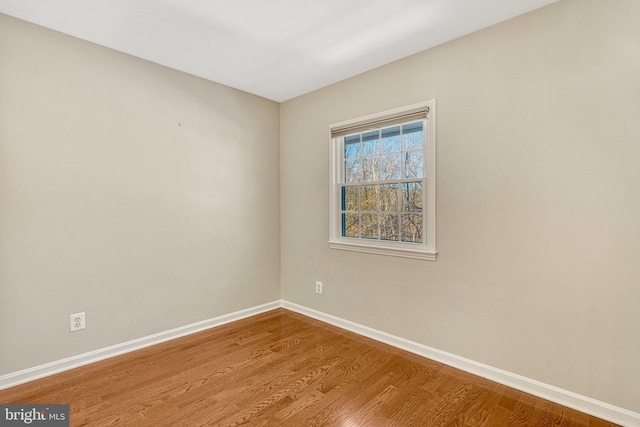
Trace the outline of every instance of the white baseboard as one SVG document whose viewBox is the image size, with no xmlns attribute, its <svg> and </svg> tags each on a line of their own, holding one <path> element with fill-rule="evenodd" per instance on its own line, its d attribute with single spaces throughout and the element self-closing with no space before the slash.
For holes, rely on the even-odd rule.
<svg viewBox="0 0 640 427">
<path fill-rule="evenodd" d="M 631 411 L 569 391 L 493 367 L 396 336 L 361 325 L 347 320 L 283 300 L 281 307 L 315 319 L 395 347 L 479 376 L 579 411 L 624 426 L 640 426 L 640 413 Z"/>
<path fill-rule="evenodd" d="M 640 426 L 640 414 L 613 405 L 512 373 L 380 331 L 331 315 L 283 300 L 280 300 L 202 321 L 90 352 L 0 376 L 0 390 L 38 379 L 95 362 L 130 352 L 235 321 L 281 307 L 372 339 L 473 374 L 539 397 L 624 426 Z"/>
<path fill-rule="evenodd" d="M 78 367 L 123 354 L 198 332 L 278 308 L 282 305 L 279 300 L 273 302 L 246 309 L 198 322 L 173 329 L 100 349 L 34 367 L 0 376 L 0 390 L 52 375 Z"/>
</svg>

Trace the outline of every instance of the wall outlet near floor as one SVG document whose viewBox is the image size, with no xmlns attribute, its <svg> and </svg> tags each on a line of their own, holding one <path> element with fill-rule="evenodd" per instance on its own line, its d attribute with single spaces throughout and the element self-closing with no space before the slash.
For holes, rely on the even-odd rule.
<svg viewBox="0 0 640 427">
<path fill-rule="evenodd" d="M 70 317 L 70 332 L 74 332 L 79 331 L 85 329 L 85 312 L 80 312 L 82 313 L 71 314 Z"/>
<path fill-rule="evenodd" d="M 316 293 L 321 294 L 323 293 L 323 283 L 319 281 L 316 281 L 315 289 Z"/>
</svg>

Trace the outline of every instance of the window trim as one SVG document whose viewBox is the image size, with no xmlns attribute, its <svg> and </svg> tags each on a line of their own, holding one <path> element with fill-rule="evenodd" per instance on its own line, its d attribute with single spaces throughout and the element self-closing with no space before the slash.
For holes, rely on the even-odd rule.
<svg viewBox="0 0 640 427">
<path fill-rule="evenodd" d="M 436 99 L 427 101 L 329 125 L 329 137 L 331 144 L 330 197 L 330 237 L 328 242 L 331 249 L 335 249 L 401 257 L 435 261 L 437 256 L 436 245 Z M 425 175 L 423 179 L 425 191 L 425 205 L 423 221 L 425 229 L 426 238 L 423 243 L 398 242 L 342 237 L 341 232 L 341 192 L 343 160 L 343 129 L 356 129 L 354 133 L 361 131 L 369 125 L 373 128 L 380 128 L 380 123 L 403 117 L 424 109 L 428 110 L 424 122 L 425 130 L 424 165 Z"/>
</svg>

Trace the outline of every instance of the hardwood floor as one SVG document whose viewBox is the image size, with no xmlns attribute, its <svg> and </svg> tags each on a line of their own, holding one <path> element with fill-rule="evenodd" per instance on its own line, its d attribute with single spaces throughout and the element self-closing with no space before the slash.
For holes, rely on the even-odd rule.
<svg viewBox="0 0 640 427">
<path fill-rule="evenodd" d="M 615 425 L 590 416 L 325 324 L 283 309 L 273 311 L 12 388 L 0 392 L 0 403 L 70 403 L 71 426 L 345 426 L 574 426 L 595 427 Z"/>
</svg>

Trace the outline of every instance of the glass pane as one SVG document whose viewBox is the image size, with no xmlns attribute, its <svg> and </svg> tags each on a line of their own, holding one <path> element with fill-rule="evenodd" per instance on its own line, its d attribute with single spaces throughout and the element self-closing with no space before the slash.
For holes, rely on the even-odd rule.
<svg viewBox="0 0 640 427">
<path fill-rule="evenodd" d="M 353 160 L 345 160 L 345 182 L 347 183 L 354 182 L 358 182 L 362 180 L 361 160 L 357 159 Z"/>
<path fill-rule="evenodd" d="M 400 184 L 401 210 L 405 212 L 421 212 L 423 207 L 423 195 L 422 182 L 411 182 L 409 183 L 404 183 Z"/>
<path fill-rule="evenodd" d="M 354 185 L 349 187 L 342 187 L 342 205 L 341 210 L 346 211 L 350 211 L 357 210 L 358 204 L 358 189 Z"/>
<path fill-rule="evenodd" d="M 401 214 L 401 240 L 407 242 L 411 242 L 422 243 L 423 239 L 422 234 L 422 214 Z"/>
<path fill-rule="evenodd" d="M 387 128 L 381 130 L 382 138 L 382 150 L 384 153 L 395 152 L 400 152 L 400 125 L 395 127 Z"/>
<path fill-rule="evenodd" d="M 345 159 L 358 157 L 360 153 L 360 134 L 356 135 L 349 136 L 344 138 L 344 157 Z"/>
<path fill-rule="evenodd" d="M 360 211 L 378 211 L 378 186 L 374 185 L 369 185 L 367 186 L 360 186 Z"/>
<path fill-rule="evenodd" d="M 403 125 L 402 130 L 403 138 L 403 150 L 423 149 L 423 124 L 421 121 Z"/>
<path fill-rule="evenodd" d="M 348 213 L 346 214 L 342 214 L 342 237 L 359 237 L 359 218 L 358 214 L 352 214 Z"/>
<path fill-rule="evenodd" d="M 367 157 L 362 160 L 363 169 L 362 174 L 362 181 L 374 181 L 380 179 L 380 157 Z"/>
<path fill-rule="evenodd" d="M 375 155 L 379 154 L 380 149 L 379 132 L 377 129 L 376 131 L 368 132 L 362 134 L 362 156 Z"/>
<path fill-rule="evenodd" d="M 419 120 L 410 123 L 367 131 L 359 134 L 346 136 L 343 140 L 344 158 L 344 181 L 341 185 L 341 204 L 342 236 L 366 239 L 378 239 L 388 241 L 421 243 L 425 240 L 423 218 L 425 188 L 423 179 L 425 171 L 424 156 L 424 138 L 425 126 L 424 121 Z"/>
<path fill-rule="evenodd" d="M 380 210 L 384 212 L 386 211 L 397 212 L 399 211 L 398 188 L 400 184 L 384 184 L 380 186 Z"/>
<path fill-rule="evenodd" d="M 399 233 L 398 214 L 380 214 L 380 239 L 384 240 L 399 241 Z"/>
<path fill-rule="evenodd" d="M 381 156 L 381 166 L 380 179 L 383 180 L 401 179 L 401 153 L 395 153 L 393 154 L 385 155 Z"/>
<path fill-rule="evenodd" d="M 405 178 L 422 178 L 424 175 L 424 170 L 423 151 L 409 151 L 411 152 L 406 152 L 404 156 L 405 160 L 404 168 L 405 170 Z"/>
<path fill-rule="evenodd" d="M 378 214 L 362 214 L 361 217 L 361 238 L 378 239 Z"/>
</svg>

